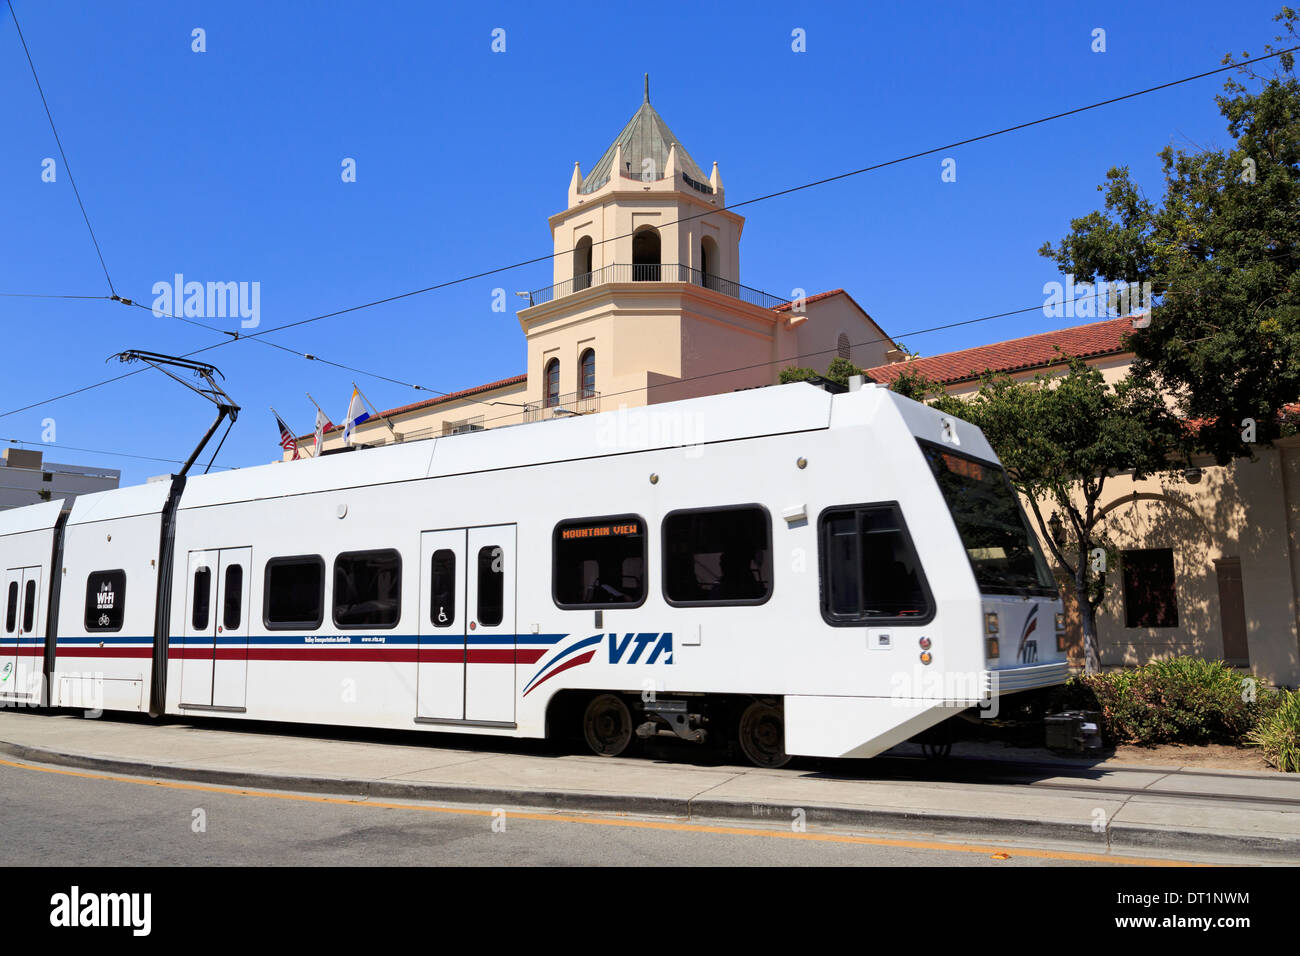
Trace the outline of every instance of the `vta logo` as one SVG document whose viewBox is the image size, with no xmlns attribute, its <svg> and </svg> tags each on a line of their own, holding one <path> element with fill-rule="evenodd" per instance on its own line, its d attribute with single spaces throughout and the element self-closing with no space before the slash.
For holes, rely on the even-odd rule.
<svg viewBox="0 0 1300 956">
<path fill-rule="evenodd" d="M 7 682 L 14 669 L 14 665 L 13 662 L 6 662 L 1 672 L 0 670 L 0 683 Z"/>
<path fill-rule="evenodd" d="M 630 633 L 623 635 L 621 641 L 618 634 L 608 634 L 609 660 L 611 664 L 621 663 L 638 664 L 647 648 L 654 645 L 644 664 L 654 664 L 663 656 L 662 664 L 673 664 L 672 633 Z"/>
<path fill-rule="evenodd" d="M 1019 663 L 1029 664 L 1037 662 L 1037 641 L 1029 639 L 1031 634 L 1036 630 L 1039 605 L 1033 604 L 1024 624 L 1020 638 L 1017 657 Z"/>
</svg>

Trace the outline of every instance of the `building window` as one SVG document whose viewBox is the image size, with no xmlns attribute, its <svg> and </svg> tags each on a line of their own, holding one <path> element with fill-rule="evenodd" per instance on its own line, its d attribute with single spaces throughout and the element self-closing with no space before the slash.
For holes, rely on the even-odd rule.
<svg viewBox="0 0 1300 956">
<path fill-rule="evenodd" d="M 85 602 L 84 626 L 86 630 L 96 632 L 119 631 L 123 627 L 126 577 L 125 570 L 95 571 L 88 576 Z"/>
<path fill-rule="evenodd" d="M 663 521 L 664 577 L 664 595 L 670 605 L 762 604 L 771 596 L 773 576 L 770 542 L 770 517 L 765 509 L 756 504 L 723 508 L 671 512 Z"/>
<path fill-rule="evenodd" d="M 704 236 L 701 241 L 701 256 L 700 260 L 701 284 L 707 288 L 720 290 L 719 273 L 720 264 L 717 243 L 711 236 Z"/>
<path fill-rule="evenodd" d="M 241 565 L 231 565 L 226 568 L 225 585 L 225 591 L 223 603 L 223 625 L 226 631 L 236 630 L 240 627 L 242 615 L 242 584 L 243 570 Z"/>
<path fill-rule="evenodd" d="M 485 430 L 485 416 L 481 415 L 461 420 L 445 421 L 442 427 L 442 435 L 445 436 L 469 433 Z"/>
<path fill-rule="evenodd" d="M 545 398 L 544 405 L 548 408 L 559 406 L 560 382 L 560 364 L 558 359 L 552 358 L 545 365 Z"/>
<path fill-rule="evenodd" d="M 431 561 L 431 594 L 430 619 L 435 627 L 449 627 L 454 624 L 456 612 L 456 553 L 449 549 L 441 549 L 434 552 Z"/>
<path fill-rule="evenodd" d="M 832 625 L 854 625 L 887 623 L 926 623 L 933 617 L 934 609 L 921 566 L 897 504 L 887 503 L 836 508 L 825 511 L 820 518 L 820 580 L 822 615 Z"/>
<path fill-rule="evenodd" d="M 477 558 L 478 581 L 477 594 L 478 623 L 489 628 L 502 624 L 504 613 L 504 552 L 500 546 L 485 546 L 479 550 Z"/>
<path fill-rule="evenodd" d="M 661 250 L 659 233 L 654 227 L 646 226 L 636 232 L 633 237 L 633 281 L 661 281 Z"/>
<path fill-rule="evenodd" d="M 641 605 L 645 598 L 646 537 L 644 521 L 636 514 L 561 522 L 555 527 L 553 542 L 553 597 L 557 607 L 568 608 L 632 607 Z"/>
<path fill-rule="evenodd" d="M 848 335 L 844 333 L 840 333 L 837 342 L 837 351 L 838 357 L 846 360 L 850 360 L 851 347 Z"/>
<path fill-rule="evenodd" d="M 396 626 L 400 617 L 401 593 L 401 559 L 398 552 L 392 549 L 342 553 L 334 561 L 333 621 L 340 628 L 391 628 Z"/>
<path fill-rule="evenodd" d="M 1178 618 L 1172 548 L 1127 550 L 1122 552 L 1122 567 L 1126 628 L 1155 627 L 1178 627 Z"/>
<path fill-rule="evenodd" d="M 272 558 L 266 565 L 265 583 L 264 624 L 269 629 L 292 629 L 313 630 L 318 629 L 323 619 L 324 561 L 319 555 Z"/>
<path fill-rule="evenodd" d="M 578 242 L 574 252 L 574 291 L 579 291 L 589 288 L 592 283 L 593 260 L 592 241 L 591 237 L 582 237 Z"/>
<path fill-rule="evenodd" d="M 580 360 L 580 398 L 589 398 L 595 395 L 595 357 L 594 350 L 588 349 L 582 353 Z"/>
<path fill-rule="evenodd" d="M 191 621 L 192 629 L 196 632 L 206 632 L 209 627 L 212 572 L 207 566 L 196 569 L 194 579 Z"/>
</svg>

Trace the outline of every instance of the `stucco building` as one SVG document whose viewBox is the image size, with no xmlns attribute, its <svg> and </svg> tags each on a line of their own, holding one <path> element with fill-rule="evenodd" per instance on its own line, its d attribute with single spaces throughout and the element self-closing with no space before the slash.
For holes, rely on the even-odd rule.
<svg viewBox="0 0 1300 956">
<path fill-rule="evenodd" d="M 781 368 L 794 364 L 824 368 L 838 354 L 864 366 L 882 365 L 898 348 L 844 289 L 811 295 L 777 296 L 741 284 L 740 251 L 745 218 L 726 208 L 725 188 L 716 161 L 706 175 L 651 104 L 647 79 L 644 101 L 587 174 L 576 162 L 569 179 L 565 207 L 547 220 L 554 247 L 553 285 L 529 293 L 528 305 L 518 313 L 524 348 L 513 374 L 469 389 L 384 411 L 355 430 L 354 443 L 377 445 L 563 416 L 659 403 L 776 383 Z M 341 427 L 325 434 L 326 454 L 343 447 Z M 303 454 L 311 454 L 312 435 L 298 439 Z"/>
</svg>

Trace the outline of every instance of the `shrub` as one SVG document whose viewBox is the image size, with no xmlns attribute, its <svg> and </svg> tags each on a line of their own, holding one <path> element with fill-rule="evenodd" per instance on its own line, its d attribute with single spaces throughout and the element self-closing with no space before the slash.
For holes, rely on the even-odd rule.
<svg viewBox="0 0 1300 956">
<path fill-rule="evenodd" d="M 1247 740 L 1251 745 L 1259 747 L 1266 760 L 1283 772 L 1300 772 L 1300 690 L 1275 695 L 1275 704 L 1262 716 L 1257 725 L 1247 736 Z"/>
<path fill-rule="evenodd" d="M 1148 745 L 1170 742 L 1189 743 L 1239 743 L 1263 716 L 1275 709 L 1277 696 L 1257 684 L 1253 700 L 1248 700 L 1244 678 L 1221 662 L 1191 657 L 1178 657 L 1151 663 L 1134 669 L 1072 678 L 1059 692 L 1058 701 L 1061 708 L 1097 710 L 1102 714 L 1102 733 L 1109 742 Z"/>
</svg>

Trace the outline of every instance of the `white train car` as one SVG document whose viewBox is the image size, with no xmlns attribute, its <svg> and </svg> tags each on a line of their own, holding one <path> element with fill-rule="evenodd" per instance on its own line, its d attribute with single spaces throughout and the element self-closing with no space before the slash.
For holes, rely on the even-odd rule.
<svg viewBox="0 0 1300 956">
<path fill-rule="evenodd" d="M 112 709 L 528 737 L 580 733 L 596 753 L 620 754 L 638 734 L 735 739 L 751 761 L 775 767 L 793 755 L 870 757 L 962 710 L 1004 693 L 1061 683 L 1067 676 L 1059 597 L 1035 540 L 989 445 L 977 429 L 874 385 L 838 395 L 797 384 L 409 443 L 78 498 L 64 533 L 56 652 L 47 663 L 53 704 L 70 707 L 73 688 Z"/>
</svg>

